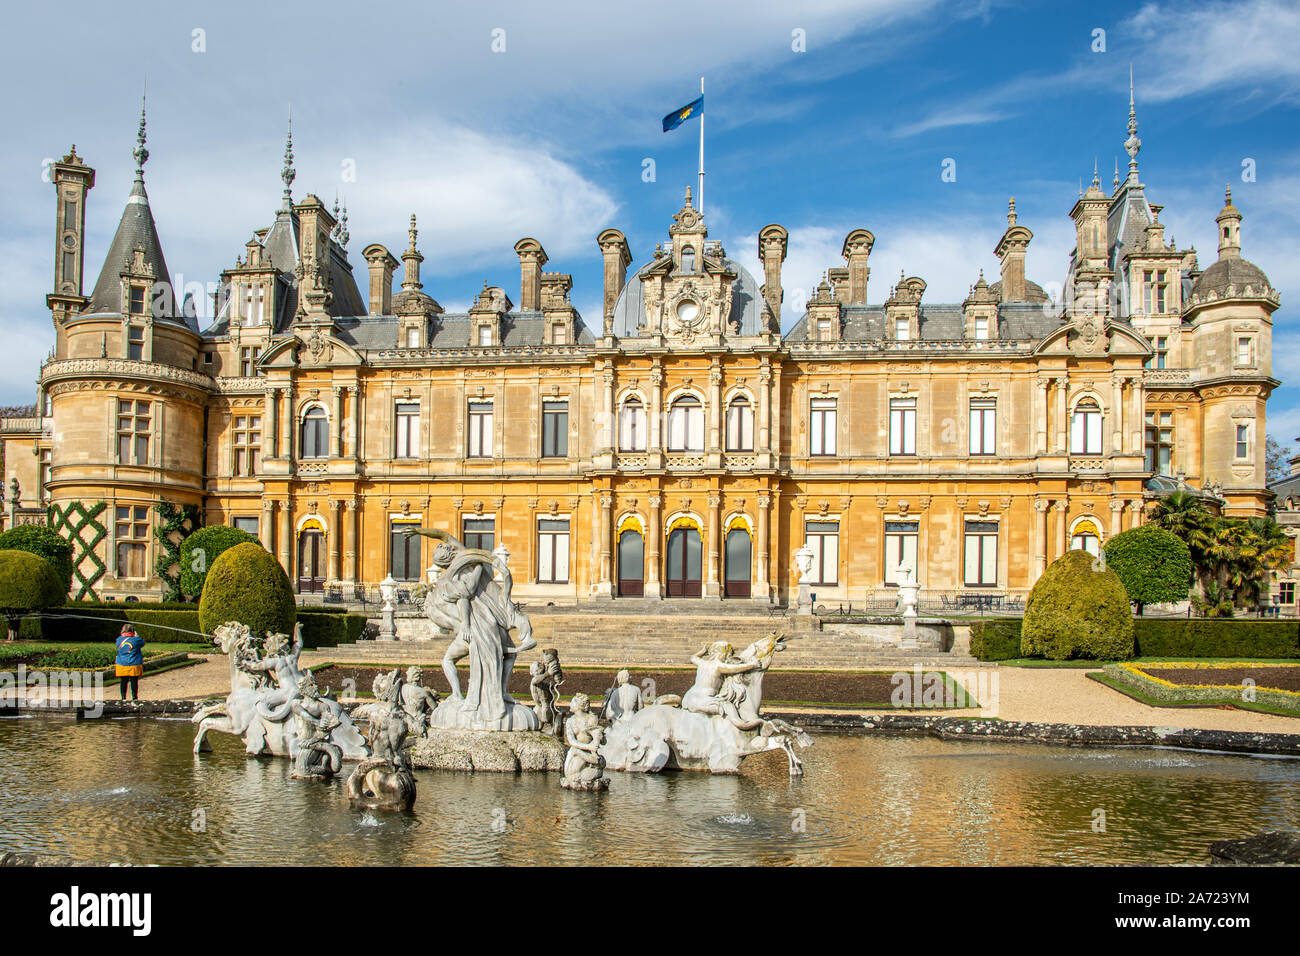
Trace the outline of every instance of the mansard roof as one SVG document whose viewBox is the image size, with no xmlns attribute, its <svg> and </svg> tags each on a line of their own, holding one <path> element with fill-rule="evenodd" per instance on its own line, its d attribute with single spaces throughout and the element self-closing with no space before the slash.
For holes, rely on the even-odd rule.
<svg viewBox="0 0 1300 956">
<path fill-rule="evenodd" d="M 363 351 L 406 349 L 400 338 L 400 324 L 397 316 L 362 316 L 336 318 L 334 323 L 335 333 L 341 340 Z M 501 317 L 501 348 L 539 347 L 543 345 L 546 320 L 542 312 L 510 312 Z M 469 313 L 448 313 L 432 318 L 432 334 L 429 339 L 429 349 L 464 349 L 472 346 L 472 326 Z M 576 345 L 592 345 L 595 341 L 579 316 L 575 321 Z"/>
<path fill-rule="evenodd" d="M 1005 341 L 1040 341 L 1061 326 L 1060 318 L 1044 310 L 1039 302 L 1004 303 L 998 307 L 998 332 L 996 338 Z M 963 307 L 958 304 L 922 304 L 919 313 L 919 340 L 924 341 L 955 341 L 965 338 L 965 320 Z M 844 306 L 841 340 L 848 342 L 886 341 L 891 339 L 883 306 Z M 808 340 L 808 316 L 806 312 L 783 337 L 783 341 L 797 343 Z"/>
</svg>

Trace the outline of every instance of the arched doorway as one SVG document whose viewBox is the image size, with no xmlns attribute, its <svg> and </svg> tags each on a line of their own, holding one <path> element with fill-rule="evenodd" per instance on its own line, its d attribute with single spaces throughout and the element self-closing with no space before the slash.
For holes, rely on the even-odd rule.
<svg viewBox="0 0 1300 956">
<path fill-rule="evenodd" d="M 639 529 L 630 527 L 620 532 L 618 537 L 617 560 L 618 593 L 619 597 L 640 597 L 644 595 L 644 539 Z"/>
<path fill-rule="evenodd" d="M 692 525 L 674 527 L 669 536 L 666 560 L 666 572 L 667 596 L 672 597 L 700 597 L 702 593 L 702 541 L 698 528 Z"/>
<path fill-rule="evenodd" d="M 743 526 L 735 526 L 728 531 L 725 541 L 724 582 L 724 596 L 728 598 L 748 598 L 751 594 L 751 539 L 747 528 Z"/>
<path fill-rule="evenodd" d="M 305 523 L 299 533 L 298 544 L 298 593 L 323 593 L 327 573 L 325 545 L 325 533 L 319 522 L 313 519 Z"/>
</svg>

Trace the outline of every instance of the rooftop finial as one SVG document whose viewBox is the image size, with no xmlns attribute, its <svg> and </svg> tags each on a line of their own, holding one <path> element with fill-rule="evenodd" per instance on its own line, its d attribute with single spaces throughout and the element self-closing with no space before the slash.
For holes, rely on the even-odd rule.
<svg viewBox="0 0 1300 956">
<path fill-rule="evenodd" d="M 1128 185 L 1133 186 L 1139 185 L 1137 156 L 1141 146 L 1141 141 L 1137 136 L 1138 123 L 1136 119 L 1132 65 L 1130 65 L 1130 104 L 1127 128 L 1129 135 L 1124 145 L 1126 151 L 1130 157 L 1129 164 Z"/>
<path fill-rule="evenodd" d="M 416 252 L 416 242 L 418 234 L 416 216 L 413 212 L 410 217 L 409 230 L 409 251 Z"/>
<path fill-rule="evenodd" d="M 1116 188 L 1119 186 L 1120 180 L 1118 168 L 1118 161 L 1116 156 L 1115 158 L 1115 163 L 1113 180 L 1112 185 Z"/>
<path fill-rule="evenodd" d="M 692 194 L 691 187 L 688 185 L 685 192 L 685 204 L 688 208 L 692 206 Z"/>
<path fill-rule="evenodd" d="M 1225 206 L 1232 206 L 1232 201 L 1230 184 L 1225 184 Z"/>
<path fill-rule="evenodd" d="M 1008 226 L 1015 226 L 1017 223 L 1017 217 L 1015 196 L 1009 198 L 1009 206 L 1007 216 Z"/>
<path fill-rule="evenodd" d="M 146 95 L 142 95 L 142 106 L 137 135 L 137 144 L 133 152 L 133 156 L 136 162 L 135 176 L 137 182 L 143 182 L 143 167 L 149 156 L 149 153 L 145 145 L 146 141 Z"/>
<path fill-rule="evenodd" d="M 350 236 L 348 228 L 348 216 L 347 211 L 346 200 L 344 198 L 339 226 L 338 243 L 343 247 L 347 246 Z"/>
<path fill-rule="evenodd" d="M 1096 188 L 1099 188 L 1099 166 L 1097 157 L 1094 157 L 1094 174 L 1091 185 Z"/>
<path fill-rule="evenodd" d="M 292 146 L 292 117 L 290 106 L 288 121 L 284 161 L 281 177 L 284 184 L 283 201 L 281 211 L 288 212 L 292 210 L 291 187 L 296 175 L 293 165 L 294 156 Z"/>
</svg>

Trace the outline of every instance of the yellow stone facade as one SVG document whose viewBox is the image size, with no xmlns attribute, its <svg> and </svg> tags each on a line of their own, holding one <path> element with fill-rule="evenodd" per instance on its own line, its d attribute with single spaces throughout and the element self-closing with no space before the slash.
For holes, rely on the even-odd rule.
<svg viewBox="0 0 1300 956">
<path fill-rule="evenodd" d="M 366 281 L 354 279 L 345 218 L 313 196 L 293 202 L 291 152 L 285 157 L 285 200 L 271 227 L 258 230 L 219 284 L 215 319 L 200 332 L 196 302 L 170 286 L 143 183 L 140 137 L 136 184 L 94 293 L 83 296 L 81 252 L 86 195 L 95 175 L 74 152 L 52 167 L 58 196 L 53 357 L 41 368 L 42 415 L 3 425 L 7 476 L 56 509 L 105 501 L 97 594 L 157 596 L 157 542 L 140 532 L 140 512 L 163 500 L 199 507 L 204 524 L 229 523 L 255 532 L 303 592 L 371 590 L 388 575 L 414 581 L 429 556 L 405 551 L 404 524 L 443 528 L 475 545 L 508 550 L 518 598 L 529 603 L 677 599 L 794 603 L 803 559 L 819 605 L 886 597 L 902 563 L 931 591 L 1024 595 L 1048 563 L 1071 547 L 1093 548 L 1140 521 L 1150 500 L 1182 482 L 1217 498 L 1226 514 L 1265 514 L 1264 423 L 1271 378 L 1271 317 L 1280 300 L 1261 271 L 1240 257 L 1240 214 L 1228 199 L 1219 217 L 1220 257 L 1208 270 L 1167 241 L 1135 167 L 1106 194 L 1095 179 L 1070 212 L 1079 235 L 1062 306 L 1025 276 L 1030 233 L 1010 204 L 996 284 L 979 277 L 962 304 L 929 304 L 923 278 L 902 276 L 880 305 L 868 304 L 872 232 L 858 228 L 784 336 L 781 273 L 788 236 L 776 223 L 759 231 L 760 284 L 713 239 L 688 194 L 655 252 L 636 267 L 623 233 L 608 228 L 595 239 L 604 265 L 603 315 L 591 323 L 570 304 L 571 276 L 549 271 L 541 242 L 521 239 L 519 306 L 498 286 L 485 286 L 467 313 L 450 315 L 423 287 L 414 215 L 397 291 L 398 258 L 378 243 L 365 247 Z M 48 474 L 31 470 L 48 451 Z"/>
</svg>

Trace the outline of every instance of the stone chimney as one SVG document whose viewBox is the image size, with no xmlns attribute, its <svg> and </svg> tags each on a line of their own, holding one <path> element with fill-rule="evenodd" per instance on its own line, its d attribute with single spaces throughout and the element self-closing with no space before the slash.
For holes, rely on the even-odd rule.
<svg viewBox="0 0 1300 956">
<path fill-rule="evenodd" d="M 761 228 L 758 238 L 759 255 L 763 264 L 764 274 L 763 296 L 772 316 L 775 329 L 779 330 L 783 297 L 781 267 L 788 251 L 788 232 L 783 226 L 774 223 Z"/>
<path fill-rule="evenodd" d="M 56 234 L 55 271 L 53 290 L 47 301 L 57 322 L 85 307 L 87 301 L 82 295 L 84 266 L 83 251 L 86 194 L 94 186 L 95 170 L 88 166 L 76 153 L 74 144 L 67 155 L 51 166 L 51 178 L 56 190 Z"/>
<path fill-rule="evenodd" d="M 1014 197 L 1010 197 L 1007 218 L 1008 226 L 994 251 L 1001 262 L 1001 302 L 1017 302 L 1026 300 L 1026 273 L 1025 264 L 1027 249 L 1033 234 L 1025 227 L 1018 225 Z"/>
<path fill-rule="evenodd" d="M 842 254 L 848 265 L 848 290 L 845 299 L 847 305 L 865 305 L 867 301 L 867 294 L 870 271 L 868 264 L 870 253 L 874 244 L 874 235 L 866 229 L 856 229 L 848 234 L 843 245 Z"/>
<path fill-rule="evenodd" d="M 1240 258 L 1240 227 L 1243 216 L 1232 203 L 1230 187 L 1225 191 L 1225 205 L 1216 218 L 1218 226 L 1219 242 L 1219 259 Z"/>
<path fill-rule="evenodd" d="M 547 263 L 548 258 L 541 244 L 533 238 L 525 238 L 518 241 L 514 248 L 519 258 L 521 278 L 520 310 L 526 312 L 539 310 L 541 306 L 541 275 L 543 266 Z"/>
<path fill-rule="evenodd" d="M 370 315 L 389 315 L 392 310 L 392 281 L 398 262 L 382 244 L 375 243 L 365 248 L 362 253 L 369 266 L 369 280 L 368 311 Z"/>
<path fill-rule="evenodd" d="M 632 261 L 625 235 L 620 230 L 609 228 L 598 235 L 597 240 L 604 261 L 603 303 L 604 331 L 606 335 L 612 334 L 612 329 L 614 310 L 619 296 L 626 283 L 626 272 Z"/>
</svg>

